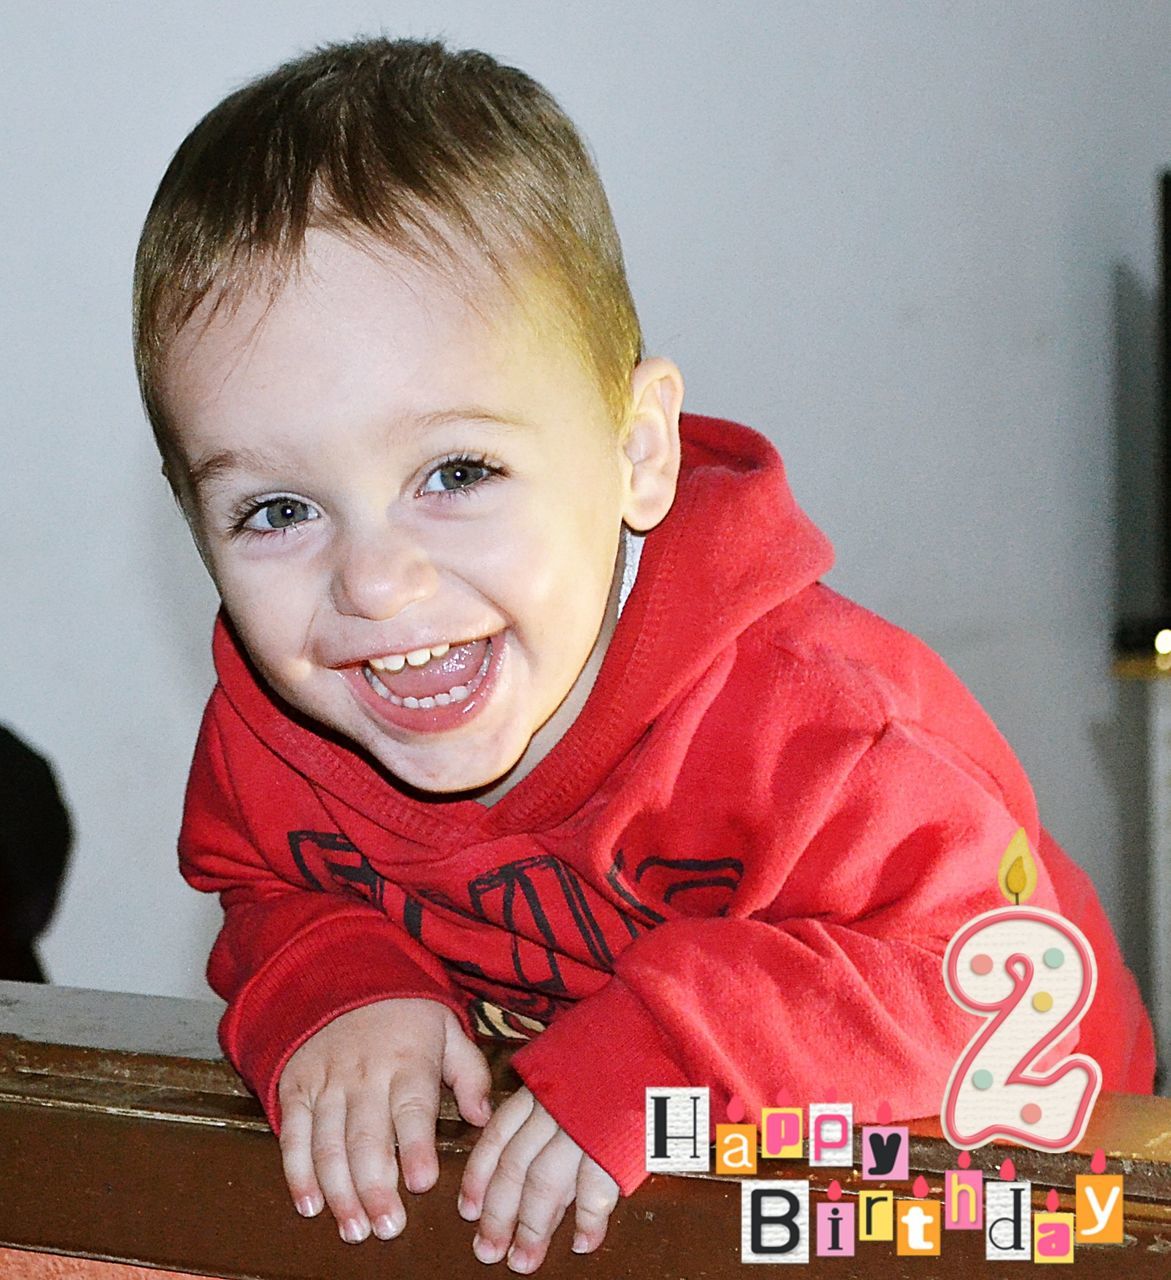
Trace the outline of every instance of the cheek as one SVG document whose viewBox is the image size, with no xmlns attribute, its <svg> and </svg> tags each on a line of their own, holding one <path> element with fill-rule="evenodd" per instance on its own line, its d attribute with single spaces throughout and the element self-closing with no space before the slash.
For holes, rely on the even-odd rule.
<svg viewBox="0 0 1171 1280">
<path fill-rule="evenodd" d="M 304 657 L 313 613 L 312 602 L 306 598 L 305 588 L 296 575 L 257 571 L 257 566 L 237 566 L 224 569 L 214 568 L 213 572 L 223 603 L 252 659 L 271 681 L 278 683 L 302 677 L 307 663 Z"/>
</svg>

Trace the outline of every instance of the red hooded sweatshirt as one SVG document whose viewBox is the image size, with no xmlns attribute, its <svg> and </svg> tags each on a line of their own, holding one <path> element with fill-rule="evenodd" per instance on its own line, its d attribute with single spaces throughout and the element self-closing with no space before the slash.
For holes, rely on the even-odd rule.
<svg viewBox="0 0 1171 1280">
<path fill-rule="evenodd" d="M 1078 1045 L 1101 1063 L 1106 1090 L 1151 1091 L 1154 1060 L 1149 1020 L 1089 880 L 1038 826 L 1034 797 L 1020 765 L 985 713 L 940 659 L 922 643 L 819 583 L 833 560 L 829 544 L 792 500 L 779 456 L 763 437 L 729 422 L 685 416 L 679 493 L 670 514 L 645 540 L 638 572 L 585 709 L 545 759 L 497 804 L 411 799 L 366 756 L 319 731 L 269 693 L 222 619 L 213 642 L 218 676 L 195 753 L 180 844 L 183 873 L 198 889 L 220 892 L 226 919 L 209 961 L 209 982 L 230 1003 L 221 1026 L 222 1047 L 278 1125 L 277 1081 L 288 1056 L 325 1023 L 349 1009 L 389 997 L 430 997 L 452 1008 L 469 1030 L 534 1036 L 513 1058 L 521 1077 L 563 1128 L 629 1192 L 645 1177 L 645 1087 L 709 1085 L 716 1119 L 736 1094 L 753 1117 L 762 1105 L 816 1101 L 832 1091 L 867 1121 L 885 1100 L 898 1117 L 938 1114 L 950 1068 L 978 1024 L 947 995 L 940 962 L 949 938 L 965 920 L 999 905 L 998 865 L 1016 829 L 1024 826 L 1040 867 L 1033 904 L 1057 910 L 1080 925 L 1097 954 L 1100 981 Z"/>
</svg>

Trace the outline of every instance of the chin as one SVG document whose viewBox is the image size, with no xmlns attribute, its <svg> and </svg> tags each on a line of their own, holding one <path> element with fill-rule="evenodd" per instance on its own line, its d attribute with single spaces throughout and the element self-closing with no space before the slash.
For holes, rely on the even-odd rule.
<svg viewBox="0 0 1171 1280">
<path fill-rule="evenodd" d="M 470 798 L 490 790 L 505 780 L 519 762 L 522 751 L 499 767 L 483 768 L 472 768 L 462 763 L 441 764 L 429 767 L 426 762 L 415 759 L 406 761 L 401 758 L 395 759 L 392 753 L 370 750 L 387 773 L 410 790 L 435 796 L 449 797 L 466 796 Z"/>
</svg>

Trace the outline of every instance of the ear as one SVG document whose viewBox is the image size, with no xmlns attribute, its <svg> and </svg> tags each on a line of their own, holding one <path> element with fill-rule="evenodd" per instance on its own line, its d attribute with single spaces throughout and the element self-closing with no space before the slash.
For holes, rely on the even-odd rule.
<svg viewBox="0 0 1171 1280">
<path fill-rule="evenodd" d="M 684 391 L 682 374 L 674 363 L 662 357 L 652 357 L 642 361 L 633 372 L 631 383 L 631 412 L 622 444 L 623 453 L 629 469 L 623 517 L 626 524 L 635 532 L 644 532 L 654 527 L 665 517 L 674 499 L 680 463 L 679 421 Z"/>
</svg>

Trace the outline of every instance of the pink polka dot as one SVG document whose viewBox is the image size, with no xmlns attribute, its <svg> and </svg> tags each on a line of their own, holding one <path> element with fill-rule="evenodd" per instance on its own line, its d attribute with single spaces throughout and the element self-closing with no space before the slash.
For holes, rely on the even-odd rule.
<svg viewBox="0 0 1171 1280">
<path fill-rule="evenodd" d="M 1034 1103 L 1028 1103 L 1021 1108 L 1020 1115 L 1022 1121 L 1028 1125 L 1034 1125 L 1039 1122 L 1042 1116 L 1042 1110 L 1040 1106 Z"/>
<path fill-rule="evenodd" d="M 970 964 L 971 970 L 978 975 L 985 975 L 991 972 L 993 968 L 993 962 L 991 957 L 984 953 L 980 953 L 972 957 Z"/>
</svg>

